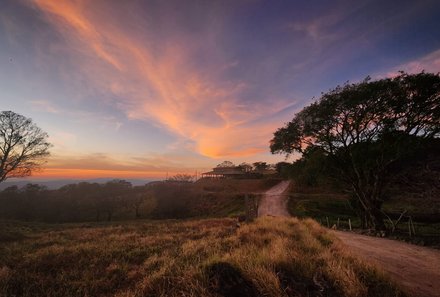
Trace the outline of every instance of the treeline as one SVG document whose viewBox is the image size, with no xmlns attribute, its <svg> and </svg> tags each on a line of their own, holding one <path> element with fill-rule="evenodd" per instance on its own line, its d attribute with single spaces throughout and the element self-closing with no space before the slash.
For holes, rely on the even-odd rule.
<svg viewBox="0 0 440 297">
<path fill-rule="evenodd" d="M 50 190 L 43 186 L 36 184 L 28 184 L 21 188 L 14 186 L 9 187 L 0 192 L 0 219 L 12 220 L 35 221 L 54 223 L 61 222 L 108 221 L 124 219 L 151 218 L 179 218 L 194 215 L 195 203 L 194 197 L 198 197 L 192 183 L 155 182 L 142 186 L 134 186 L 125 180 L 114 180 L 103 184 L 83 182 L 64 186 L 56 190 Z"/>
<path fill-rule="evenodd" d="M 388 169 L 390 181 L 388 185 L 387 189 L 391 191 L 397 188 L 402 189 L 410 193 L 417 193 L 421 196 L 428 198 L 440 198 L 440 139 L 433 138 L 425 140 L 421 142 L 404 158 L 392 162 Z M 294 179 L 296 184 L 303 187 L 319 188 L 337 190 L 346 190 L 350 185 L 345 183 L 338 178 L 336 170 L 335 159 L 326 152 L 320 148 L 315 146 L 309 146 L 304 152 L 301 158 L 292 163 L 282 162 L 276 164 L 277 170 L 282 177 Z"/>
<path fill-rule="evenodd" d="M 414 205 L 408 213 L 422 221 L 438 221 L 440 194 L 440 139 L 433 138 L 419 142 L 406 157 L 392 162 L 387 169 L 388 174 L 387 185 L 382 192 L 381 201 L 399 206 L 401 202 L 405 200 L 432 206 L 429 213 L 419 213 L 418 208 L 423 209 L 427 208 Z M 292 163 L 281 162 L 277 164 L 277 170 L 283 177 L 293 179 L 298 191 L 342 194 L 346 194 L 353 212 L 363 221 L 364 213 L 358 201 L 351 190 L 351 185 L 338 177 L 338 167 L 334 158 L 319 147 L 311 146 L 304 151 L 301 158 Z M 398 212 L 381 211 L 387 218 L 398 219 L 405 209 L 398 207 L 392 207 Z"/>
<path fill-rule="evenodd" d="M 64 186 L 57 190 L 50 190 L 43 186 L 36 184 L 28 184 L 21 188 L 14 186 L 9 187 L 0 192 L 0 216 L 4 219 L 12 219 L 30 221 L 57 222 L 94 221 L 111 220 L 117 215 L 140 217 L 140 208 L 148 199 L 148 192 L 146 186 L 134 187 L 129 182 L 121 180 L 114 180 L 103 184 L 83 182 Z"/>
</svg>

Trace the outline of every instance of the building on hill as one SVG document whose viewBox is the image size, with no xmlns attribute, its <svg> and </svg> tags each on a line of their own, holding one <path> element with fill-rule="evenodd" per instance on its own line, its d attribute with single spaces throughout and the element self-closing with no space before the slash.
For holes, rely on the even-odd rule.
<svg viewBox="0 0 440 297">
<path fill-rule="evenodd" d="M 238 166 L 232 166 L 230 167 L 217 167 L 213 168 L 213 170 L 208 172 L 202 173 L 202 178 L 242 178 L 248 175 L 248 173 L 244 171 L 242 167 Z"/>
<path fill-rule="evenodd" d="M 248 170 L 242 166 L 230 166 L 226 167 L 217 167 L 213 168 L 213 170 L 208 172 L 202 173 L 202 178 L 232 178 L 236 179 L 245 178 L 260 178 L 264 176 L 276 174 L 275 170 L 268 169 L 260 170 Z"/>
</svg>

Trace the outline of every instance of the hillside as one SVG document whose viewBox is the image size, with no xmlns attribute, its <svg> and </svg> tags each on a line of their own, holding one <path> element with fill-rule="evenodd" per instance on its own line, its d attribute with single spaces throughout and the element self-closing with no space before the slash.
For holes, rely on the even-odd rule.
<svg viewBox="0 0 440 297">
<path fill-rule="evenodd" d="M 18 223 L 2 223 L 0 237 L 4 244 L 0 246 L 0 296 L 309 296 L 404 296 L 384 275 L 346 252 L 340 242 L 312 220 L 300 220 L 293 218 L 274 218 L 266 217 L 238 227 L 234 219 L 214 219 L 189 221 L 133 222 L 106 224 L 76 224 L 54 225 Z"/>
<path fill-rule="evenodd" d="M 126 181 L 120 180 L 109 181 L 103 184 L 85 182 L 67 185 L 57 190 L 52 190 L 36 185 L 30 185 L 21 189 L 7 189 L 0 192 L 0 220 L 11 220 L 34 221 L 49 223 L 87 222 L 94 221 L 115 221 L 135 219 L 170 219 L 220 217 L 238 216 L 245 214 L 245 195 L 253 193 L 253 198 L 280 181 L 272 179 L 244 179 L 236 180 L 230 179 L 220 180 L 202 179 L 194 183 L 166 181 L 153 182 L 143 186 L 133 186 Z"/>
</svg>

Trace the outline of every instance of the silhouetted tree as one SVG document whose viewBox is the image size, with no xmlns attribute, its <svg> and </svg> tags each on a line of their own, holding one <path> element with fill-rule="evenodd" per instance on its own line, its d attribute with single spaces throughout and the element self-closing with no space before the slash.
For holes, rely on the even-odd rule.
<svg viewBox="0 0 440 297">
<path fill-rule="evenodd" d="M 247 172 L 251 172 L 253 168 L 251 164 L 244 162 L 240 164 L 239 167 L 240 167 L 242 171 Z"/>
<path fill-rule="evenodd" d="M 21 204 L 19 210 L 21 214 L 20 219 L 28 221 L 35 220 L 41 220 L 43 216 L 44 209 L 48 206 L 42 203 L 47 196 L 47 187 L 36 184 L 29 183 L 20 189 L 21 195 Z"/>
<path fill-rule="evenodd" d="M 89 218 L 89 214 L 95 217 L 96 221 L 100 221 L 104 206 L 105 200 L 103 192 L 104 192 L 104 187 L 97 183 L 79 182 L 81 183 L 67 185 L 59 189 L 56 194 L 69 205 L 69 210 L 67 210 L 68 215 L 64 215 L 69 217 L 73 220 L 81 218 Z"/>
<path fill-rule="evenodd" d="M 168 179 L 169 181 L 182 182 L 192 182 L 195 178 L 196 177 L 188 174 L 176 174 Z"/>
<path fill-rule="evenodd" d="M 233 162 L 229 161 L 223 161 L 223 162 L 217 165 L 217 167 L 233 167 L 236 165 Z"/>
<path fill-rule="evenodd" d="M 47 142 L 48 135 L 33 123 L 32 120 L 23 116 L 10 111 L 0 112 L 0 182 L 11 177 L 23 177 L 31 175 L 32 172 L 38 169 L 44 162 L 45 158 L 49 156 L 49 149 L 51 145 Z"/>
<path fill-rule="evenodd" d="M 275 169 L 277 173 L 281 176 L 285 178 L 288 178 L 289 176 L 289 169 L 291 168 L 292 164 L 287 162 L 279 162 L 275 164 Z"/>
<path fill-rule="evenodd" d="M 114 180 L 108 182 L 103 185 L 103 190 L 101 194 L 102 195 L 101 199 L 102 203 L 102 208 L 107 214 L 107 220 L 110 221 L 112 220 L 114 212 L 120 207 L 123 206 L 123 199 L 127 197 L 130 193 L 132 187 L 131 183 L 124 180 Z"/>
<path fill-rule="evenodd" d="M 290 170 L 291 177 L 295 177 L 297 184 L 301 186 L 305 186 L 314 187 L 322 185 L 321 182 L 323 180 L 327 180 L 331 179 L 331 170 L 328 170 L 329 165 L 328 162 L 327 153 L 319 147 L 315 146 L 308 146 L 304 151 L 301 159 L 297 160 L 291 165 Z M 330 174 L 330 178 L 326 176 Z"/>
<path fill-rule="evenodd" d="M 130 210 L 134 211 L 135 217 L 137 219 L 141 217 L 141 215 L 140 211 L 141 207 L 148 199 L 152 200 L 152 190 L 147 186 L 137 186 L 132 188 L 131 193 L 126 199 L 127 206 Z"/>
<path fill-rule="evenodd" d="M 253 163 L 254 168 L 256 171 L 260 171 L 265 170 L 269 168 L 269 166 L 266 162 L 262 162 L 261 161 Z"/>
<path fill-rule="evenodd" d="M 20 201 L 19 202 L 20 194 L 18 186 L 14 185 L 6 188 L 1 192 L 0 193 L 0 202 L 1 206 L 0 209 L 0 216 L 3 218 L 14 219 L 18 219 L 18 213 L 19 209 L 18 208 Z"/>
<path fill-rule="evenodd" d="M 393 176 L 392 166 L 414 152 L 424 140 L 438 137 L 440 132 L 440 78 L 438 74 L 422 73 L 411 75 L 402 72 L 397 77 L 372 81 L 368 77 L 362 83 L 341 85 L 322 95 L 320 99 L 296 114 L 292 121 L 276 131 L 270 145 L 271 152 L 289 154 L 296 152 L 302 153 L 309 146 L 316 146 L 327 154 L 334 170 L 333 174 L 348 185 L 364 214 L 363 218 L 365 225 L 381 230 L 385 229 L 381 207 L 386 198 L 383 194 L 385 186 L 390 182 Z"/>
</svg>

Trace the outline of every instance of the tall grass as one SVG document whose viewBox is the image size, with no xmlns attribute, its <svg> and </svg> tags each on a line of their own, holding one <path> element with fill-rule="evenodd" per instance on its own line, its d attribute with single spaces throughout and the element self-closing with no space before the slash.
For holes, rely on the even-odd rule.
<svg viewBox="0 0 440 297">
<path fill-rule="evenodd" d="M 190 221 L 134 222 L 93 226 L 69 225 L 64 228 L 48 226 L 36 229 L 25 229 L 21 224 L 17 230 L 9 229 L 11 235 L 8 241 L 0 244 L 0 296 L 404 296 L 380 271 L 350 255 L 335 237 L 329 234 L 314 221 L 308 219 L 303 221 L 293 218 L 268 218 L 258 218 L 255 222 L 237 227 L 235 219 L 214 219 Z"/>
</svg>

